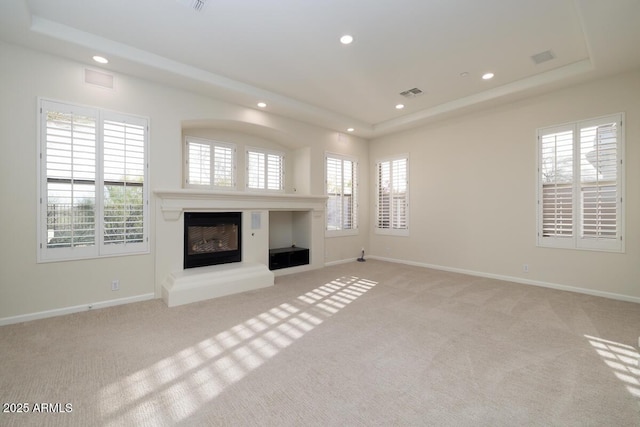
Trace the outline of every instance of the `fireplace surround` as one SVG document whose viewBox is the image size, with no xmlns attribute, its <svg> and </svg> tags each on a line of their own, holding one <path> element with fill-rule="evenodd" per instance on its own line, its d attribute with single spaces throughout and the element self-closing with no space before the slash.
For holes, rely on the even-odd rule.
<svg viewBox="0 0 640 427">
<path fill-rule="evenodd" d="M 156 293 L 170 307 L 267 287 L 274 285 L 274 276 L 324 267 L 324 210 L 327 196 L 229 191 L 224 192 L 190 189 L 157 189 L 153 192 L 158 198 L 156 232 Z M 242 212 L 242 222 L 241 242 L 242 248 L 241 261 L 197 268 L 183 268 L 184 248 L 184 214 L 190 212 Z M 268 269 L 269 259 L 270 237 L 281 232 L 280 228 L 270 231 L 270 218 L 281 212 L 292 221 L 291 227 L 306 230 L 306 239 L 294 242 L 310 249 L 310 264 L 272 271 Z M 285 214 L 292 211 L 299 214 Z M 255 217 L 261 219 L 256 222 Z"/>
<path fill-rule="evenodd" d="M 242 216 L 241 212 L 184 212 L 184 250 L 183 269 L 238 262 L 242 261 Z"/>
</svg>

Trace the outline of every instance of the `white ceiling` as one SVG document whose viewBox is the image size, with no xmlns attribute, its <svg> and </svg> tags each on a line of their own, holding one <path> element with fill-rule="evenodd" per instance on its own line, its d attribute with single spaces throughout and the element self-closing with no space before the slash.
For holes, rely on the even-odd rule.
<svg viewBox="0 0 640 427">
<path fill-rule="evenodd" d="M 200 13 L 192 8 L 193 0 L 3 0 L 0 4 L 0 39 L 66 57 L 97 67 L 89 58 L 100 53 L 111 60 L 104 68 L 192 90 L 252 108 L 260 101 L 268 103 L 268 111 L 343 132 L 349 127 L 355 128 L 355 134 L 368 138 L 399 131 L 460 112 L 509 101 L 563 86 L 640 67 L 640 0 L 208 0 Z M 536 66 L 530 56 L 550 49 L 556 58 Z M 425 93 L 409 100 L 398 93 L 416 87 Z M 339 43 L 340 35 L 351 33 L 356 40 L 348 47 Z M 485 82 L 480 76 L 489 70 L 495 73 L 494 79 Z M 407 105 L 402 111 L 394 108 L 398 102 Z"/>
</svg>

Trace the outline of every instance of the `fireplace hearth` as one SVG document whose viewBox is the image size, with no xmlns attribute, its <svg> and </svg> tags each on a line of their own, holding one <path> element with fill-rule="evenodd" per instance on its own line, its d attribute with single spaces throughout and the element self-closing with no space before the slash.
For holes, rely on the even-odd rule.
<svg viewBox="0 0 640 427">
<path fill-rule="evenodd" d="M 184 269 L 229 263 L 241 262 L 241 212 L 184 212 Z"/>
</svg>

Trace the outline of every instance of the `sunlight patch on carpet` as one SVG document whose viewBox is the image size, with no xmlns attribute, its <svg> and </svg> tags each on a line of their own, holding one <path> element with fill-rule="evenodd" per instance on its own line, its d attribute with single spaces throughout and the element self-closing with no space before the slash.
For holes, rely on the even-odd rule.
<svg viewBox="0 0 640 427">
<path fill-rule="evenodd" d="M 635 397 L 640 399 L 640 366 L 638 366 L 640 355 L 633 347 L 628 345 L 606 340 L 588 335 L 584 335 L 592 346 L 604 361 L 613 371 L 615 376 L 624 383 L 627 390 Z"/>
<path fill-rule="evenodd" d="M 304 294 L 289 302 L 283 303 L 230 328 L 212 337 L 199 342 L 103 388 L 100 393 L 100 402 L 103 419 L 107 425 L 119 425 L 134 418 L 141 423 L 158 424 L 183 421 L 196 412 L 200 407 L 220 394 L 228 387 L 236 383 L 299 339 L 375 286 L 376 282 L 352 276 L 343 276 Z"/>
</svg>

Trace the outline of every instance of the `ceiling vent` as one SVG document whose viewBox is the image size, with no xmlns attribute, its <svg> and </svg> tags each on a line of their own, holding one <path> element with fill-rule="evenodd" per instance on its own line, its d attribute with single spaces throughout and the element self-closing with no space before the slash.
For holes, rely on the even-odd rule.
<svg viewBox="0 0 640 427">
<path fill-rule="evenodd" d="M 208 0 L 175 0 L 179 3 L 189 7 L 194 10 L 198 12 L 200 12 L 204 11 L 207 1 Z"/>
<path fill-rule="evenodd" d="M 109 89 L 114 89 L 114 76 L 110 74 L 90 69 L 85 69 L 85 83 Z"/>
<path fill-rule="evenodd" d="M 546 50 L 548 51 L 541 52 L 532 56 L 531 57 L 531 58 L 536 65 L 549 61 L 555 58 L 555 55 L 550 50 Z"/>
<path fill-rule="evenodd" d="M 408 98 L 412 98 L 420 95 L 424 92 L 423 91 L 417 88 L 414 88 L 407 90 L 400 93 L 400 95 Z"/>
</svg>

